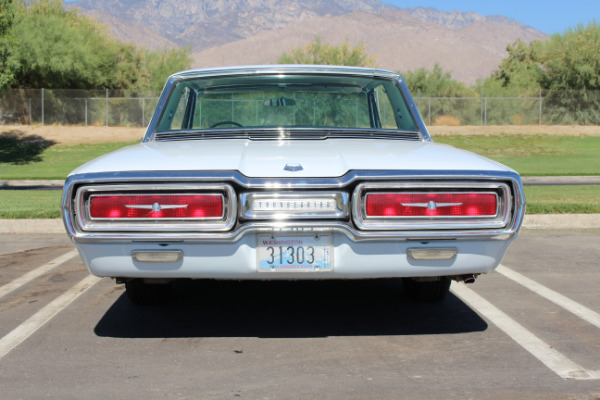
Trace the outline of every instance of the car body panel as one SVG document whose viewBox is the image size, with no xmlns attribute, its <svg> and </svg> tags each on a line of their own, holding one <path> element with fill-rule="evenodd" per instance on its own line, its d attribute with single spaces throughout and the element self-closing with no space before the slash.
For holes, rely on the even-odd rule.
<svg viewBox="0 0 600 400">
<path fill-rule="evenodd" d="M 451 146 L 434 143 L 402 78 L 393 72 L 361 68 L 314 66 L 251 66 L 182 72 L 169 78 L 141 144 L 128 146 L 84 164 L 68 176 L 63 194 L 62 215 L 68 232 L 91 274 L 127 280 L 136 278 L 153 279 L 198 278 L 229 279 L 355 279 L 397 277 L 423 278 L 472 276 L 494 270 L 519 231 L 526 207 L 520 177 L 514 170 L 496 162 Z M 223 197 L 224 218 L 215 224 L 189 224 L 185 221 L 162 221 L 154 213 L 165 207 L 182 207 L 174 204 L 147 204 L 150 223 L 116 218 L 94 221 L 90 209 L 92 196 L 144 196 L 186 193 L 216 193 Z M 433 217 L 372 218 L 364 213 L 365 194 L 393 191 L 426 192 L 434 196 L 443 192 L 493 192 L 497 197 L 497 215 L 490 217 L 455 216 L 435 217 L 435 208 L 451 206 L 439 201 L 409 206 L 434 210 Z M 310 105 L 305 100 L 313 78 L 320 86 L 312 94 L 317 98 L 325 92 L 332 103 L 347 95 L 355 99 L 356 125 L 359 121 L 358 111 L 368 109 L 371 127 L 314 127 L 284 125 L 275 128 L 259 126 L 259 113 L 297 111 Z M 260 242 L 266 235 L 275 238 L 330 237 L 331 264 L 326 269 L 263 271 L 259 265 L 266 245 Z M 277 199 L 282 197 L 315 208 L 315 199 L 336 199 L 338 209 L 322 214 L 302 210 L 292 213 L 252 211 L 244 202 L 253 198 Z M 252 102 L 257 118 L 244 117 L 257 126 L 214 128 L 211 124 L 224 122 L 243 101 Z M 250 98 L 254 79 L 259 83 L 270 79 L 268 93 L 281 89 L 281 98 Z M 397 129 L 381 128 L 387 123 L 383 112 L 386 95 L 391 105 L 387 116 L 398 124 Z M 214 117 L 221 104 L 230 104 L 231 112 Z M 312 114 L 330 111 L 317 109 L 314 102 Z M 289 103 L 297 108 L 276 108 Z M 285 81 L 287 74 L 300 79 Z M 368 107 L 357 102 L 364 97 Z M 348 86 L 339 87 L 347 78 Z M 329 77 L 335 83 L 327 87 Z M 360 91 L 355 85 L 365 83 Z M 338 106 L 346 113 L 348 106 Z M 318 107 L 328 108 L 326 101 Z"/>
<path fill-rule="evenodd" d="M 288 279 L 300 280 L 305 279 L 358 279 L 400 277 L 432 277 L 444 275 L 480 274 L 489 272 L 495 268 L 499 259 L 503 257 L 511 241 L 478 240 L 454 242 L 445 240 L 425 242 L 417 241 L 379 240 L 364 242 L 355 242 L 341 234 L 334 234 L 333 270 L 320 272 L 259 272 L 256 260 L 256 232 L 243 237 L 233 245 L 229 243 L 209 243 L 189 241 L 175 243 L 163 242 L 146 242 L 108 243 L 100 245 L 92 243 L 77 244 L 85 263 L 95 275 L 107 277 L 148 278 L 170 278 L 266 280 L 271 279 L 283 280 Z M 164 251 L 166 250 L 179 250 L 183 252 L 183 259 L 170 263 L 144 263 L 132 261 L 131 253 L 135 251 Z M 442 248 L 456 248 L 458 252 L 456 257 L 450 260 L 424 261 L 414 260 L 407 256 L 407 249 Z"/>
<path fill-rule="evenodd" d="M 500 164 L 475 154 L 446 145 L 423 141 L 411 142 L 397 140 L 343 139 L 277 141 L 262 141 L 227 139 L 225 140 L 200 140 L 169 142 L 156 142 L 133 145 L 104 156 L 75 170 L 72 174 L 127 171 L 238 171 L 245 176 L 254 178 L 283 177 L 336 177 L 343 176 L 351 170 L 415 170 L 446 171 L 451 166 L 460 166 L 461 170 L 488 171 L 505 171 L 510 170 Z M 283 168 L 288 164 L 301 164 L 302 170 L 288 171 Z"/>
</svg>

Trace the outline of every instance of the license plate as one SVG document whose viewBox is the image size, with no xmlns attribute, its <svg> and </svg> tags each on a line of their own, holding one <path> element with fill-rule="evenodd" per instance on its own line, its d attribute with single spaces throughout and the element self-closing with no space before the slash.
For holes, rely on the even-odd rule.
<svg viewBox="0 0 600 400">
<path fill-rule="evenodd" d="M 259 272 L 308 272 L 331 271 L 333 268 L 333 248 L 331 235 L 291 236 L 258 236 L 257 241 L 257 263 Z"/>
</svg>

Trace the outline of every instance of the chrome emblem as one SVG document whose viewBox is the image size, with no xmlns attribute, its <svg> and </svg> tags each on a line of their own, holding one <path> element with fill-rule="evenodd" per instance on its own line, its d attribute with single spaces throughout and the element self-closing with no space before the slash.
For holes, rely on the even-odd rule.
<svg viewBox="0 0 600 400">
<path fill-rule="evenodd" d="M 288 171 L 295 172 L 303 170 L 303 167 L 298 163 L 294 164 L 286 164 L 286 167 L 285 165 L 284 170 Z"/>
<path fill-rule="evenodd" d="M 446 207 L 459 206 L 463 204 L 464 203 L 437 203 L 433 201 L 429 201 L 428 203 L 401 203 L 402 206 L 407 207 L 415 207 L 426 208 L 430 210 L 434 210 L 440 207 Z"/>
<path fill-rule="evenodd" d="M 158 203 L 155 203 L 151 205 L 150 204 L 146 205 L 125 205 L 126 208 L 141 209 L 147 209 L 152 211 L 153 212 L 158 212 L 164 209 L 175 209 L 186 208 L 189 206 L 187 205 L 162 205 Z"/>
</svg>

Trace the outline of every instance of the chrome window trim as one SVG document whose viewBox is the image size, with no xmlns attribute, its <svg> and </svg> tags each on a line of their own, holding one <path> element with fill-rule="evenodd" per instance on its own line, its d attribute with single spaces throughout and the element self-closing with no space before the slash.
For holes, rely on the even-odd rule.
<svg viewBox="0 0 600 400">
<path fill-rule="evenodd" d="M 500 229 L 506 227 L 511 220 L 512 197 L 508 185 L 500 182 L 496 183 L 460 181 L 450 181 L 448 182 L 388 182 L 359 184 L 354 191 L 352 199 L 353 207 L 352 216 L 357 227 L 362 230 L 413 230 L 478 229 Z M 502 194 L 498 198 L 496 214 L 491 217 L 460 217 L 450 216 L 428 217 L 367 217 L 365 197 L 370 193 L 384 193 L 402 191 L 407 191 L 416 193 L 443 190 L 454 189 L 459 193 L 471 192 L 475 191 L 486 193 L 498 191 Z"/>
<path fill-rule="evenodd" d="M 89 232 L 128 231 L 140 232 L 151 231 L 215 231 L 219 232 L 231 230 L 236 221 L 237 205 L 234 189 L 230 185 L 224 184 L 114 184 L 110 185 L 85 185 L 77 188 L 74 199 L 74 219 L 81 231 Z M 92 218 L 89 209 L 89 200 L 95 193 L 123 195 L 147 195 L 158 191 L 170 194 L 194 194 L 199 193 L 212 195 L 217 194 L 221 196 L 223 201 L 223 215 L 219 218 L 212 217 L 203 219 L 191 218 L 168 218 L 154 219 L 124 218 L 117 219 L 103 218 Z M 171 191 L 176 193 L 167 193 Z"/>
<path fill-rule="evenodd" d="M 397 129 L 346 128 L 297 127 L 291 126 L 285 127 L 246 127 L 227 129 L 201 129 L 185 130 L 163 131 L 155 133 L 153 141 L 160 142 L 198 140 L 248 139 L 253 141 L 266 140 L 315 140 L 338 139 L 378 139 L 412 141 L 423 141 L 421 131 L 405 131 Z"/>
<path fill-rule="evenodd" d="M 318 219 L 323 218 L 332 219 L 338 219 L 347 218 L 349 214 L 349 195 L 344 192 L 324 192 L 304 191 L 300 192 L 286 191 L 279 192 L 269 191 L 263 192 L 249 192 L 240 194 L 239 199 L 239 215 L 240 219 L 249 220 L 259 220 L 274 219 L 280 221 L 285 221 L 293 219 Z M 335 201 L 337 208 L 333 211 L 310 211 L 304 212 L 301 210 L 297 212 L 259 211 L 255 211 L 251 208 L 256 200 L 272 198 L 277 197 L 283 201 L 290 200 L 310 200 L 314 199 L 329 200 Z"/>
<path fill-rule="evenodd" d="M 378 69 L 356 67 L 336 66 L 290 65 L 253 65 L 245 66 L 184 71 L 170 76 L 167 80 L 145 133 L 140 142 L 149 142 L 157 140 L 156 128 L 171 92 L 180 81 L 192 79 L 231 76 L 253 76 L 287 74 L 338 75 L 370 77 L 395 81 L 407 103 L 409 111 L 419 130 L 420 135 L 424 141 L 433 141 L 426 127 L 421 115 L 404 79 L 396 72 Z"/>
</svg>

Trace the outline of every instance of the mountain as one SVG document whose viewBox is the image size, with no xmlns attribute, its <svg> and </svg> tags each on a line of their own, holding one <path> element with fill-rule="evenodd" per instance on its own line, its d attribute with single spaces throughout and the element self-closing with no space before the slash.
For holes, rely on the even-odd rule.
<svg viewBox="0 0 600 400">
<path fill-rule="evenodd" d="M 272 30 L 316 16 L 333 16 L 358 11 L 378 12 L 393 7 L 376 0 L 305 0 L 300 3 L 294 0 L 197 0 L 193 1 L 183 0 L 78 0 L 68 4 L 69 7 L 77 8 L 86 14 L 96 10 L 119 18 L 124 23 L 141 27 L 154 31 L 168 39 L 184 45 L 191 44 L 196 48 L 203 48 L 221 44 L 225 40 L 241 39 L 263 30 Z M 213 40 L 197 34 L 208 34 Z"/>
<path fill-rule="evenodd" d="M 379 68 L 406 71 L 421 67 L 432 68 L 437 61 L 446 70 L 452 72 L 454 78 L 470 84 L 477 79 L 489 76 L 506 55 L 506 45 L 519 38 L 527 42 L 546 39 L 547 35 L 512 19 L 500 16 L 484 16 L 471 12 L 444 12 L 429 8 L 410 8 L 402 9 L 374 0 L 305 0 L 301 2 L 286 0 L 79 0 L 67 4 L 106 24 L 117 38 L 134 43 L 138 46 L 153 49 L 177 46 L 192 46 L 193 67 L 207 67 L 242 64 L 274 63 L 281 54 L 294 47 L 305 45 L 313 40 L 315 35 L 320 35 L 325 42 L 337 44 L 347 40 L 352 44 L 365 44 L 368 53 L 377 55 Z"/>
</svg>

